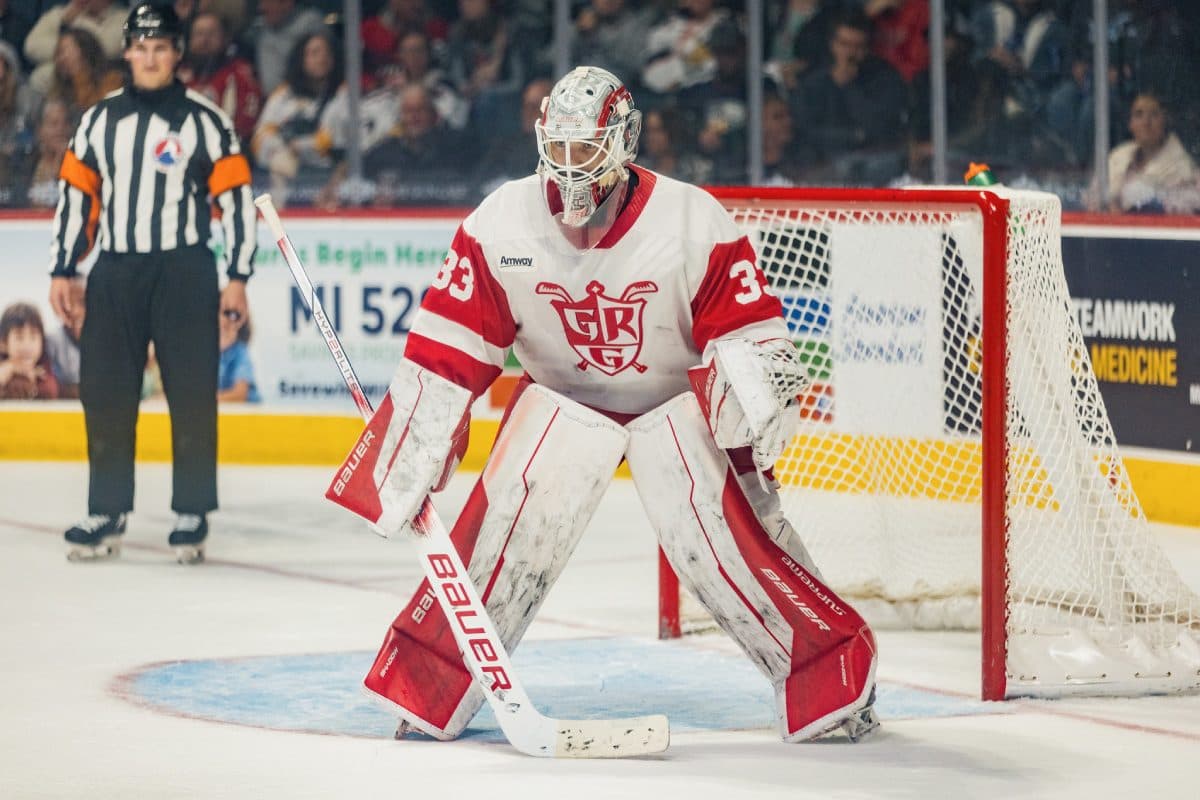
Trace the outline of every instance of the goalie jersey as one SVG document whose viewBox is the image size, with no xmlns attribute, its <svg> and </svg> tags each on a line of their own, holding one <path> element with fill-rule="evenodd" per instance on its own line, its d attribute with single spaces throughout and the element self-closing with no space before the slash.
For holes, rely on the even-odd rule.
<svg viewBox="0 0 1200 800">
<path fill-rule="evenodd" d="M 457 230 L 442 268 L 425 297 L 406 344 L 406 358 L 480 395 L 499 375 L 510 347 L 532 380 L 600 411 L 638 415 L 689 389 L 687 370 L 699 364 L 708 342 L 736 333 L 756 341 L 789 337 L 780 302 L 770 291 L 750 243 L 716 200 L 703 190 L 630 164 L 632 193 L 607 235 L 591 250 L 578 250 L 567 241 L 547 207 L 542 179 L 536 175 L 504 184 L 482 202 Z"/>
</svg>

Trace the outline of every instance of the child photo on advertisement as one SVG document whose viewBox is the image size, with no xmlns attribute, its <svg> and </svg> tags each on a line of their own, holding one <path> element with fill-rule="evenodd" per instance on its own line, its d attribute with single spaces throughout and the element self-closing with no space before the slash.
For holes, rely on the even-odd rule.
<svg viewBox="0 0 1200 800">
<path fill-rule="evenodd" d="M 260 402 L 261 398 L 256 385 L 253 365 L 248 348 L 251 331 L 249 317 L 228 309 L 221 316 L 219 322 L 219 337 L 220 353 L 217 398 L 219 402 Z"/>
<path fill-rule="evenodd" d="M 34 306 L 28 303 L 19 302 L 9 305 L 0 316 L 0 399 L 54 399 L 58 397 L 59 389 L 46 352 L 44 328 L 40 314 Z"/>
<path fill-rule="evenodd" d="M 56 329 L 48 332 L 45 338 L 45 349 L 55 378 L 59 387 L 59 398 L 77 399 L 79 395 L 80 369 L 80 338 L 84 321 L 85 299 L 85 285 L 82 279 L 77 278 L 72 281 L 70 291 L 74 313 Z"/>
</svg>

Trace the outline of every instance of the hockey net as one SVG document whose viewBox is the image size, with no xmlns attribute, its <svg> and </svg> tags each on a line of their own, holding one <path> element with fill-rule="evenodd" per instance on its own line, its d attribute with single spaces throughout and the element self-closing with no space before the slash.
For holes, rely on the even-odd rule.
<svg viewBox="0 0 1200 800">
<path fill-rule="evenodd" d="M 715 190 L 754 245 L 814 383 L 801 400 L 802 427 L 776 467 L 785 510 L 829 584 L 878 627 L 982 629 L 984 698 L 1077 693 L 1136 693 L 1187 689 L 1200 685 L 1200 599 L 1184 584 L 1154 540 L 1121 460 L 1069 297 L 1060 257 L 1060 203 L 1053 195 L 1007 190 Z M 667 636 L 706 628 L 712 622 L 679 588 L 663 562 L 659 629 Z"/>
</svg>

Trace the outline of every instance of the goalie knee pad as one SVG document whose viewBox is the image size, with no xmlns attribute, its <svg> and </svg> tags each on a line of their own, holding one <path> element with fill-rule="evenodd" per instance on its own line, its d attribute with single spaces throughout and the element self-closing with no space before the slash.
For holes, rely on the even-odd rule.
<svg viewBox="0 0 1200 800">
<path fill-rule="evenodd" d="M 716 446 L 695 396 L 685 392 L 629 424 L 631 437 L 627 456 L 640 497 L 666 555 L 680 579 L 771 681 L 776 691 L 781 734 L 788 741 L 812 738 L 840 725 L 870 705 L 876 660 L 874 637 L 861 616 L 822 583 L 801 543 L 780 512 L 774 497 L 750 497 L 730 465 L 726 454 Z M 774 496 L 774 487 L 756 490 Z"/>
<path fill-rule="evenodd" d="M 451 534 L 504 644 L 511 651 L 519 641 L 569 557 L 607 487 L 625 451 L 629 435 L 619 424 L 544 387 L 530 384 L 514 398 L 486 466 Z M 442 739 L 454 738 L 464 729 L 485 699 L 463 664 L 453 635 L 425 580 L 392 626 L 365 683 L 367 689 L 400 707 L 401 716 L 416 729 Z"/>
</svg>

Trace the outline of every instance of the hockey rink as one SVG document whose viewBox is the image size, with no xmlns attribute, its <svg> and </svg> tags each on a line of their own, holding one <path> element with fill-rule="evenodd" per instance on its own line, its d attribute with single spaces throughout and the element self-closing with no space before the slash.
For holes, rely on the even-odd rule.
<svg viewBox="0 0 1200 800">
<path fill-rule="evenodd" d="M 662 712 L 672 719 L 672 746 L 661 756 L 627 760 L 555 760 L 526 757 L 507 745 L 486 708 L 458 742 L 392 739 L 396 719 L 359 689 L 384 632 L 419 580 L 420 571 L 406 542 L 381 540 L 322 496 L 332 467 L 220 467 L 222 510 L 212 516 L 208 564 L 180 567 L 166 546 L 170 478 L 168 465 L 139 464 L 137 505 L 120 559 L 106 563 L 68 563 L 60 532 L 86 510 L 86 463 L 0 462 L 0 710 L 0 798 L 471 798 L 792 798 L 1200 798 L 1200 696 L 981 703 L 977 634 L 880 632 L 879 703 L 882 731 L 856 746 L 840 738 L 806 745 L 784 745 L 775 734 L 771 692 L 764 679 L 720 634 L 669 642 L 657 641 L 654 540 L 630 481 L 615 481 L 573 558 L 514 657 L 522 681 L 541 712 L 558 717 L 613 717 Z M 1200 588 L 1200 530 L 1158 526 L 1155 531 L 1192 587 Z M 460 474 L 436 504 L 451 519 L 475 476 Z"/>
</svg>

